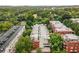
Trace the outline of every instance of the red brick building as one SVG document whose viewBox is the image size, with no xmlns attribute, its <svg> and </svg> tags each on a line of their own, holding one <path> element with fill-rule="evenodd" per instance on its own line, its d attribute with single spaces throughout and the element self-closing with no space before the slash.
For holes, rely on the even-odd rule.
<svg viewBox="0 0 79 59">
<path fill-rule="evenodd" d="M 68 52 L 79 52 L 79 36 L 75 36 L 77 35 L 73 34 L 75 32 L 73 30 L 67 27 L 62 23 L 58 21 L 50 21 L 50 24 L 53 32 L 55 32 L 61 34 L 61 37 L 64 39 L 63 46 L 67 53 Z"/>
<path fill-rule="evenodd" d="M 67 27 L 62 23 L 58 21 L 50 21 L 50 26 L 51 24 L 52 31 L 60 34 L 68 34 L 73 33 L 75 32 L 71 29 Z"/>
<path fill-rule="evenodd" d="M 65 48 L 66 52 L 79 52 L 79 36 L 77 36 L 74 34 L 66 34 L 62 36 L 64 40 L 64 46 L 63 47 Z"/>
<path fill-rule="evenodd" d="M 39 40 L 35 40 L 31 41 L 33 42 L 33 47 L 34 49 L 39 48 Z"/>
<path fill-rule="evenodd" d="M 48 30 L 45 24 L 37 24 L 33 26 L 33 28 L 32 32 L 30 36 L 32 40 L 33 44 L 33 47 L 34 49 L 41 48 L 42 53 L 43 52 L 47 52 L 45 53 L 50 52 L 50 44 L 48 40 L 50 39 Z"/>
</svg>

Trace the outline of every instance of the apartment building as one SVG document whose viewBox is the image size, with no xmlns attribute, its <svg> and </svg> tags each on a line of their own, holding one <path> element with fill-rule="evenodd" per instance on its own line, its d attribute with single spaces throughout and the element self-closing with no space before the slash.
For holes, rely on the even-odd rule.
<svg viewBox="0 0 79 59">
<path fill-rule="evenodd" d="M 79 52 L 79 36 L 78 36 L 74 34 L 66 34 L 62 36 L 64 40 L 64 46 L 63 47 L 65 48 L 66 52 Z"/>
<path fill-rule="evenodd" d="M 36 45 L 36 48 L 41 48 L 42 52 L 50 52 L 50 46 L 49 48 L 50 44 L 48 40 L 50 39 L 48 30 L 45 24 L 37 24 L 32 27 L 33 28 L 32 32 L 30 36 L 33 41 L 34 48 Z"/>
<path fill-rule="evenodd" d="M 42 52 L 50 52 L 50 44 L 48 40 L 50 39 L 48 30 L 46 26 L 47 25 L 40 24 L 39 29 L 39 39 L 40 41 L 39 45 L 40 43 L 40 48 L 42 48 Z"/>
<path fill-rule="evenodd" d="M 68 34 L 73 33 L 75 32 L 71 29 L 67 27 L 62 23 L 59 21 L 50 21 L 50 26 L 51 24 L 52 31 L 60 34 Z"/>
<path fill-rule="evenodd" d="M 39 25 L 37 24 L 33 26 L 32 27 L 32 32 L 30 36 L 33 43 L 33 47 L 34 49 L 39 48 L 39 33 L 38 35 Z"/>
<path fill-rule="evenodd" d="M 52 27 L 53 32 L 59 33 L 63 39 L 63 47 L 66 51 L 67 52 L 79 52 L 79 36 L 75 36 L 77 35 L 73 34 L 75 32 L 73 30 L 67 27 L 62 23 L 58 21 L 50 21 L 51 29 Z"/>
<path fill-rule="evenodd" d="M 25 29 L 25 26 L 13 26 L 13 27 L 3 34 L 0 38 L 0 52 L 3 53 L 8 53 L 15 52 L 15 46 L 16 42 L 20 39 L 19 38 L 22 34 Z"/>
</svg>

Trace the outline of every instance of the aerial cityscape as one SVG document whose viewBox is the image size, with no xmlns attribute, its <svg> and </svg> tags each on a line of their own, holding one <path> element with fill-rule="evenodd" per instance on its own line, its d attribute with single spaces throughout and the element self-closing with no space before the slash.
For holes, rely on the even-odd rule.
<svg viewBox="0 0 79 59">
<path fill-rule="evenodd" d="M 0 53 L 79 53 L 79 6 L 0 6 Z"/>
</svg>

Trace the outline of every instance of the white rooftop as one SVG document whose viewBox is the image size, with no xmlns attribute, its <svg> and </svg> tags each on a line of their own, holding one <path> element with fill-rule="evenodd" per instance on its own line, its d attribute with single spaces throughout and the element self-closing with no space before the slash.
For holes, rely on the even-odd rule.
<svg viewBox="0 0 79 59">
<path fill-rule="evenodd" d="M 49 33 L 47 29 L 46 25 L 40 24 L 39 28 L 41 28 L 39 30 L 40 34 L 39 32 L 40 38 L 49 39 Z"/>
<path fill-rule="evenodd" d="M 37 39 L 38 41 L 38 34 L 35 34 L 30 36 L 32 39 Z"/>
<path fill-rule="evenodd" d="M 46 44 L 48 44 L 48 39 L 50 39 L 49 33 L 47 28 L 45 24 L 37 24 L 32 27 L 33 28 L 32 31 L 31 36 L 30 34 L 31 39 L 36 39 L 34 40 L 38 39 L 37 40 L 39 39 L 39 44 L 40 48 L 44 48 L 45 44 L 44 46 L 44 42 Z"/>
<path fill-rule="evenodd" d="M 61 32 L 65 31 L 69 31 L 73 32 L 72 29 L 71 29 L 67 27 L 62 23 L 59 21 L 50 21 L 50 24 L 54 27 L 56 31 Z"/>
<path fill-rule="evenodd" d="M 34 37 L 39 36 L 46 39 L 46 38 L 49 39 L 46 37 L 49 37 L 49 33 L 46 27 L 46 25 L 42 24 L 37 24 L 32 27 L 33 28 L 32 31 L 31 35 L 33 35 L 30 37 Z"/>
<path fill-rule="evenodd" d="M 66 34 L 64 35 L 63 36 L 64 40 L 79 40 L 79 36 L 78 36 L 74 34 Z"/>
<path fill-rule="evenodd" d="M 38 29 L 39 25 L 37 24 L 32 27 L 32 31 L 31 36 L 30 34 L 31 39 L 35 39 L 36 40 L 37 39 L 38 41 Z"/>
<path fill-rule="evenodd" d="M 70 31 L 72 32 L 73 31 L 69 28 L 65 28 L 61 27 L 63 28 L 56 28 L 55 30 L 58 32 Z"/>
</svg>

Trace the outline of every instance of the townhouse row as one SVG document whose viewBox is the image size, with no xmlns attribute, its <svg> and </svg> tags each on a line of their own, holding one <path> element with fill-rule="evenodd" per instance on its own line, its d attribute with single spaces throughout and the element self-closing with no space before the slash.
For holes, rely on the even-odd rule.
<svg viewBox="0 0 79 59">
<path fill-rule="evenodd" d="M 50 46 L 49 39 L 50 39 L 48 30 L 45 24 L 37 24 L 32 27 L 32 32 L 30 36 L 32 41 L 33 41 L 33 47 L 34 49 L 39 48 L 41 48 L 41 51 L 44 52 L 50 52 Z"/>
<path fill-rule="evenodd" d="M 53 32 L 59 33 L 60 35 L 63 39 L 63 47 L 66 51 L 67 52 L 79 52 L 79 36 L 78 36 L 74 34 L 75 32 L 71 29 L 67 27 L 62 23 L 59 21 L 50 21 L 50 24 Z"/>
</svg>

